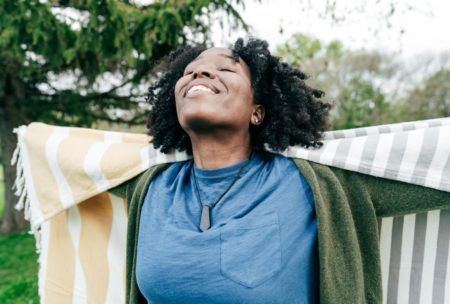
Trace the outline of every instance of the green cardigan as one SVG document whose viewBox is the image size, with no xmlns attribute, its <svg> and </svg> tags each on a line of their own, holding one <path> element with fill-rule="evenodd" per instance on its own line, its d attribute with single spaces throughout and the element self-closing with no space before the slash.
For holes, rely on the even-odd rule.
<svg viewBox="0 0 450 304">
<path fill-rule="evenodd" d="M 378 226 L 377 217 L 397 216 L 409 213 L 416 213 L 436 209 L 450 208 L 450 193 L 396 181 L 379 178 L 359 173 L 331 167 L 299 159 L 293 159 L 297 166 L 310 185 L 314 194 L 318 228 L 318 235 L 320 279 L 320 303 L 382 303 L 382 293 Z M 145 298 L 140 294 L 135 277 L 137 240 L 141 206 L 151 180 L 171 164 L 155 165 L 130 181 L 116 188 L 111 191 L 127 198 L 129 219 L 128 224 L 126 293 L 127 303 L 145 303 Z"/>
</svg>

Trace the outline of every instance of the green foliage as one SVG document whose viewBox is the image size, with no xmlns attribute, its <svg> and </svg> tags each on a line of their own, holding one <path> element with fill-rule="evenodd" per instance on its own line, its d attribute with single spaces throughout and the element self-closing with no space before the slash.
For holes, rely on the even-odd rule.
<svg viewBox="0 0 450 304">
<path fill-rule="evenodd" d="M 51 1 L 29 0 L 0 0 L 0 61 L 2 65 L 0 76 L 0 131 L 2 140 L 3 164 L 5 169 L 7 197 L 14 197 L 10 191 L 15 171 L 6 163 L 11 157 L 16 138 L 10 132 L 17 126 L 35 121 L 61 125 L 90 126 L 100 121 L 144 125 L 146 120 L 146 109 L 143 105 L 146 89 L 153 76 L 151 71 L 158 61 L 172 50 L 182 45 L 200 43 L 207 44 L 212 10 L 221 10 L 234 21 L 236 26 L 247 27 L 232 5 L 241 5 L 242 0 L 159 0 L 145 6 L 139 6 L 128 1 L 104 0 L 55 0 Z M 24 224 L 20 214 L 13 211 L 7 213 L 0 224 L 0 232 L 18 229 Z M 6 204 L 11 206 L 15 203 L 10 199 Z"/>
<path fill-rule="evenodd" d="M 383 119 L 380 118 L 387 112 L 389 105 L 385 99 L 385 95 L 369 81 L 359 78 L 354 78 L 349 82 L 347 87 L 342 88 L 338 95 L 338 100 L 341 100 L 340 104 L 337 108 L 337 112 L 334 121 L 334 129 L 344 129 L 361 127 L 383 123 Z"/>
<path fill-rule="evenodd" d="M 445 68 L 444 67 L 430 76 L 421 84 L 413 88 L 407 95 L 402 102 L 402 104 L 405 108 L 405 114 L 412 119 L 415 120 L 438 117 L 450 117 L 450 70 Z"/>
<path fill-rule="evenodd" d="M 328 61 L 335 61 L 337 62 L 342 59 L 345 54 L 344 47 L 340 41 L 334 40 L 326 44 L 325 44 L 316 38 L 299 33 L 292 36 L 287 42 L 279 46 L 276 51 L 277 55 L 290 64 L 298 67 L 302 66 L 307 62 L 312 60 L 325 59 Z"/>
<path fill-rule="evenodd" d="M 322 42 L 315 38 L 301 34 L 295 34 L 291 39 L 277 49 L 277 55 L 281 56 L 288 63 L 298 67 L 311 77 L 307 83 L 322 90 L 326 93 L 325 99 L 334 105 L 331 115 L 332 129 L 347 129 L 407 120 L 411 120 L 407 115 L 404 107 L 400 100 L 400 95 L 396 88 L 400 86 L 397 82 L 398 74 L 402 72 L 402 68 L 399 62 L 394 57 L 377 52 L 359 51 L 348 50 L 340 41 L 334 41 L 327 43 Z"/>
<path fill-rule="evenodd" d="M 235 20 L 236 26 L 247 26 L 231 4 L 240 4 L 242 0 L 204 0 L 200 1 L 188 0 L 156 1 L 148 6 L 138 6 L 125 1 L 101 0 L 67 1 L 12 1 L 0 0 L 0 59 L 5 65 L 0 77 L 0 100 L 6 96 L 13 96 L 16 120 L 25 123 L 36 120 L 52 123 L 78 125 L 89 125 L 98 120 L 114 121 L 113 109 L 125 109 L 129 111 L 127 122 L 138 124 L 144 121 L 142 110 L 136 101 L 143 101 L 142 95 L 146 92 L 141 89 L 151 77 L 150 71 L 159 60 L 173 49 L 181 45 L 192 43 L 189 37 L 205 36 L 203 43 L 207 42 L 211 10 L 223 10 Z M 64 89 L 55 87 L 59 79 L 70 84 Z M 108 89 L 99 90 L 103 78 L 103 83 L 110 81 L 116 85 L 106 85 Z"/>
<path fill-rule="evenodd" d="M 13 234 L 0 237 L 0 303 L 10 304 L 21 303 L 39 303 L 38 294 L 37 275 L 38 271 L 37 256 L 35 252 L 35 242 L 32 235 L 24 233 Z"/>
</svg>

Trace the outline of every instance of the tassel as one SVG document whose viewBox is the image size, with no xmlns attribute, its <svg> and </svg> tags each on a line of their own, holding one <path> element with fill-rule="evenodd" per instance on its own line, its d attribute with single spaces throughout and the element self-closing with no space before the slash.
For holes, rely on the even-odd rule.
<svg viewBox="0 0 450 304">
<path fill-rule="evenodd" d="M 12 188 L 14 190 L 14 194 L 19 197 L 19 201 L 15 206 L 16 210 L 20 210 L 24 209 L 24 206 L 30 208 L 24 205 L 29 205 L 29 201 L 27 199 L 27 193 L 25 185 L 25 179 L 21 154 L 20 147 L 20 143 L 18 143 L 16 148 L 13 153 L 12 159 L 11 160 L 11 164 L 16 166 L 16 178 Z M 28 211 L 28 214 L 25 214 L 25 219 L 30 220 L 30 215 Z M 14 133 L 19 133 L 18 129 L 14 129 Z"/>
<path fill-rule="evenodd" d="M 19 197 L 17 204 L 15 205 L 15 209 L 20 210 L 24 210 L 24 218 L 30 222 L 30 229 L 29 233 L 34 235 L 36 248 L 36 252 L 38 255 L 41 251 L 41 243 L 42 239 L 41 234 L 41 225 L 36 225 L 33 216 L 32 211 L 31 204 L 26 187 L 26 181 L 24 171 L 24 161 L 23 163 L 21 144 L 25 144 L 22 141 L 27 127 L 25 125 L 20 127 L 16 128 L 12 131 L 17 134 L 18 139 L 18 143 L 13 153 L 11 160 L 11 165 L 16 166 L 16 178 L 14 184 L 12 188 L 15 195 Z M 39 261 L 39 272 L 40 274 L 43 270 L 40 256 Z M 40 298 L 42 299 L 41 291 L 41 287 L 39 287 Z"/>
<path fill-rule="evenodd" d="M 15 189 L 14 193 L 16 196 L 20 196 L 25 189 L 25 177 L 23 176 L 19 176 L 21 177 L 16 178 L 16 180 L 13 186 L 13 190 Z"/>
<path fill-rule="evenodd" d="M 19 199 L 18 203 L 15 205 L 15 209 L 20 211 L 24 209 L 24 207 L 26 199 L 26 191 L 22 191 L 22 192 Z M 29 220 L 29 218 L 27 218 L 27 214 L 25 214 L 25 219 Z M 25 206 L 26 209 L 29 206 Z M 29 205 L 29 204 L 30 203 L 26 204 Z"/>
<path fill-rule="evenodd" d="M 14 194 L 20 198 L 15 206 L 15 210 L 24 210 L 24 218 L 29 221 L 31 226 L 30 233 L 34 235 L 36 242 L 36 250 L 39 254 L 41 246 L 41 240 L 40 225 L 36 225 L 33 220 L 31 204 L 26 187 L 26 183 L 23 164 L 21 145 L 22 136 L 26 130 L 26 126 L 22 126 L 17 128 L 12 131 L 17 134 L 18 138 L 18 143 L 13 153 L 11 161 L 11 165 L 14 165 L 16 168 L 16 178 L 13 186 Z"/>
<path fill-rule="evenodd" d="M 16 165 L 18 159 L 19 153 L 19 145 L 17 145 L 13 153 L 13 155 L 11 161 L 11 165 Z"/>
</svg>

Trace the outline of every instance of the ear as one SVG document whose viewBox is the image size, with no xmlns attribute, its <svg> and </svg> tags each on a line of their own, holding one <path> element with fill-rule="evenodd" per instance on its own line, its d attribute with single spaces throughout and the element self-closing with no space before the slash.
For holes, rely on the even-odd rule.
<svg viewBox="0 0 450 304">
<path fill-rule="evenodd" d="M 251 119 L 251 124 L 256 126 L 261 125 L 264 119 L 265 115 L 265 110 L 263 106 L 259 104 L 255 104 L 254 107 Z"/>
</svg>

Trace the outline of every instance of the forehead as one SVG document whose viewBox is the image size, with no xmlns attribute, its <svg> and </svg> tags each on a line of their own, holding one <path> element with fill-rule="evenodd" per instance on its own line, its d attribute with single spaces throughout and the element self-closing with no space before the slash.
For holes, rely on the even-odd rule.
<svg viewBox="0 0 450 304">
<path fill-rule="evenodd" d="M 232 63 L 236 63 L 245 64 L 245 62 L 241 59 L 239 57 L 237 62 L 231 50 L 226 48 L 211 48 L 204 51 L 193 60 L 193 61 L 189 64 L 198 62 L 219 61 L 227 61 Z"/>
<path fill-rule="evenodd" d="M 211 48 L 207 49 L 201 53 L 200 54 L 195 60 L 200 60 L 206 58 L 222 58 L 234 60 L 233 54 L 231 50 L 226 48 L 214 47 L 215 48 Z"/>
<path fill-rule="evenodd" d="M 204 51 L 196 58 L 188 64 L 190 65 L 198 63 L 211 62 L 220 62 L 224 61 L 241 66 L 246 73 L 246 74 L 250 74 L 249 68 L 245 61 L 238 57 L 238 61 L 234 58 L 233 53 L 229 48 L 214 47 L 214 48 L 207 49 Z"/>
</svg>

